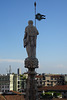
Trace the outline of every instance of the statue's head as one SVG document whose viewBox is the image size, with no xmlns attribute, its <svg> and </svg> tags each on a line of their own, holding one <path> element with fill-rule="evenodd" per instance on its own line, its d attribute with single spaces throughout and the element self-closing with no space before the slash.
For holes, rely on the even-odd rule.
<svg viewBox="0 0 67 100">
<path fill-rule="evenodd" d="M 33 25 L 33 21 L 31 20 L 29 20 L 28 23 L 29 25 Z"/>
</svg>

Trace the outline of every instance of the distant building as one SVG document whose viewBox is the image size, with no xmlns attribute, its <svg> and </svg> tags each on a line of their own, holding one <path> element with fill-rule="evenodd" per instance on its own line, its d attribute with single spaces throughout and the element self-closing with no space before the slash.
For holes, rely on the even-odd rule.
<svg viewBox="0 0 67 100">
<path fill-rule="evenodd" d="M 40 94 L 44 92 L 42 91 L 47 92 L 52 92 L 61 93 L 62 94 L 62 98 L 66 98 L 67 98 L 67 85 L 58 85 L 54 86 L 47 86 L 39 88 L 38 89 L 38 90 Z M 66 99 L 66 100 L 67 100 L 67 99 Z"/>
<path fill-rule="evenodd" d="M 26 78 L 27 80 L 28 76 L 28 73 L 26 72 L 22 74 L 24 75 L 23 76 L 27 77 Z"/>
<path fill-rule="evenodd" d="M 11 90 L 13 90 L 13 75 L 11 74 L 7 74 L 9 75 L 0 75 L 0 92 L 7 92 Z"/>
<path fill-rule="evenodd" d="M 64 75 L 65 79 L 65 83 L 67 86 L 67 74 Z"/>
<path fill-rule="evenodd" d="M 18 75 L 16 74 L 8 74 L 6 75 L 0 75 L 0 92 L 7 92 L 12 90 L 17 91 L 19 91 L 20 87 L 21 88 L 19 84 L 19 82 Z"/>
<path fill-rule="evenodd" d="M 19 75 L 15 74 L 13 76 L 13 91 L 18 91 L 18 76 Z"/>
<path fill-rule="evenodd" d="M 51 86 L 60 85 L 64 85 L 65 84 L 64 75 L 59 75 L 55 74 L 57 75 L 53 74 L 45 74 L 41 75 L 36 75 L 36 78 L 35 78 L 37 81 L 37 85 L 40 86 Z"/>
<path fill-rule="evenodd" d="M 21 69 L 19 67 L 17 70 L 17 74 L 20 75 L 21 73 Z"/>
<path fill-rule="evenodd" d="M 26 89 L 26 84 L 28 76 L 28 73 L 24 73 L 23 75 L 20 74 L 20 70 L 19 69 L 18 74 L 14 74 L 13 72 L 13 74 L 1 75 L 0 76 L 0 92 L 7 92 L 12 90 L 15 91 L 21 91 L 25 89 Z M 40 74 L 38 75 L 36 75 L 35 79 L 37 82 L 37 86 L 51 86 L 60 85 L 64 85 L 65 83 L 65 79 L 67 83 L 67 76 L 54 74 L 41 74 L 43 75 Z"/>
</svg>

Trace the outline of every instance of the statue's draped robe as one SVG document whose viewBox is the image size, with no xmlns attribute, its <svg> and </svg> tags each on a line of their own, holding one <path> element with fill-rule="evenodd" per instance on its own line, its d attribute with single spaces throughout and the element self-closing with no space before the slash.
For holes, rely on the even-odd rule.
<svg viewBox="0 0 67 100">
<path fill-rule="evenodd" d="M 25 29 L 24 42 L 24 48 L 25 46 L 27 51 L 28 57 L 36 57 L 36 43 L 37 35 L 39 34 L 35 26 L 31 25 L 28 25 Z"/>
</svg>

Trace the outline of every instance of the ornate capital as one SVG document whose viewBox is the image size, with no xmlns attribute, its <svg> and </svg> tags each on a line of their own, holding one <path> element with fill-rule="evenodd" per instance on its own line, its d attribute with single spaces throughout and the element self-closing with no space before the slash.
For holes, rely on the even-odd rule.
<svg viewBox="0 0 67 100">
<path fill-rule="evenodd" d="M 32 58 L 29 57 L 25 59 L 25 68 L 29 68 L 33 69 L 34 68 L 38 68 L 38 60 L 39 59 L 35 58 L 30 57 Z"/>
</svg>

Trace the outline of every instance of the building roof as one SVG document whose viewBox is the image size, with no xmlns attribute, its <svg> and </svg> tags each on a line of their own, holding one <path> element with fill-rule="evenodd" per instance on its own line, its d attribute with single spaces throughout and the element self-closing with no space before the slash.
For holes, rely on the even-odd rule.
<svg viewBox="0 0 67 100">
<path fill-rule="evenodd" d="M 39 91 L 44 91 L 42 90 L 47 91 L 53 91 L 51 90 L 56 91 L 67 91 L 67 85 L 59 85 L 55 86 L 47 86 L 39 88 Z"/>
<path fill-rule="evenodd" d="M 5 100 L 3 96 L 1 94 L 0 96 L 0 100 Z"/>
<path fill-rule="evenodd" d="M 13 94 L 9 95 L 4 94 L 0 95 L 0 100 L 25 100 L 23 95 L 15 95 Z"/>
<path fill-rule="evenodd" d="M 51 75 L 51 77 L 56 78 L 58 78 L 64 75 Z"/>
<path fill-rule="evenodd" d="M 23 95 L 6 95 L 4 96 L 6 100 L 25 100 Z"/>
<path fill-rule="evenodd" d="M 51 100 L 67 100 L 67 99 L 61 98 L 62 99 L 58 98 L 54 98 Z"/>
<path fill-rule="evenodd" d="M 43 78 L 43 75 L 36 75 L 35 78 Z"/>
<path fill-rule="evenodd" d="M 58 78 L 62 76 L 64 75 L 60 75 L 58 74 L 59 75 L 55 74 L 45 74 L 44 76 L 50 76 L 48 77 Z M 43 78 L 43 76 L 44 75 L 36 75 L 36 78 Z"/>
<path fill-rule="evenodd" d="M 22 94 L 22 93 L 14 91 L 10 91 L 13 93 L 18 95 Z"/>
<path fill-rule="evenodd" d="M 67 100 L 67 99 L 63 98 L 54 98 L 52 99 L 51 100 Z M 50 99 L 39 99 L 42 100 L 48 100 Z"/>
<path fill-rule="evenodd" d="M 52 99 L 51 100 L 67 100 L 67 99 L 61 98 L 54 98 Z M 50 99 L 39 99 L 42 100 L 48 100 Z"/>
</svg>

